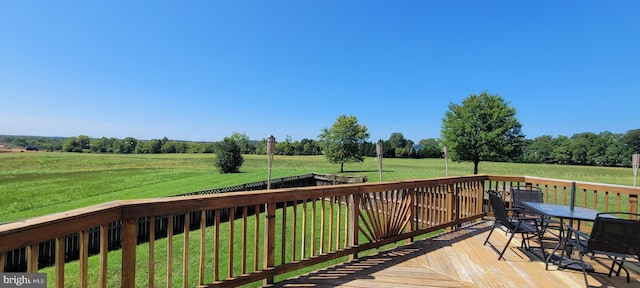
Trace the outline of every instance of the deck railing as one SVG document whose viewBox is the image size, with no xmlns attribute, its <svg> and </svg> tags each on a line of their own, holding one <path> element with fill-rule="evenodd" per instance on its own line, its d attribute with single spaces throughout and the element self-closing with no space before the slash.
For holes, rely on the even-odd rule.
<svg viewBox="0 0 640 288">
<path fill-rule="evenodd" d="M 26 247 L 28 272 L 38 272 L 38 248 L 40 243 L 54 239 L 56 244 L 56 260 L 48 280 L 60 288 L 66 285 L 82 287 L 94 286 L 107 287 L 176 286 L 233 287 L 258 281 L 269 283 L 289 272 L 342 257 L 357 257 L 361 252 L 444 228 L 453 229 L 457 226 L 483 217 L 486 211 L 485 190 L 492 189 L 506 192 L 510 186 L 529 185 L 542 187 L 551 202 L 562 203 L 567 187 L 571 187 L 571 181 L 526 177 L 474 175 L 419 180 L 298 188 L 112 202 L 66 212 L 0 225 L 0 270 L 4 265 L 6 252 Z M 619 210 L 635 212 L 640 188 L 590 183 L 578 183 L 582 206 L 592 202 L 602 211 Z M 167 218 L 167 240 L 155 240 L 155 225 L 149 225 L 150 235 L 148 242 L 139 246 L 136 231 L 140 219 L 149 219 L 147 223 L 158 223 L 159 218 Z M 107 253 L 108 225 L 123 221 L 121 253 Z M 68 235 L 78 233 L 80 241 L 80 256 L 78 261 L 65 264 L 63 243 Z M 100 229 L 100 253 L 89 258 L 87 234 L 90 229 Z M 173 221 L 184 221 L 185 231 L 174 231 Z M 190 222 L 200 216 L 200 227 L 194 227 Z M 213 224 L 204 220 L 213 213 Z M 68 265 L 77 265 L 71 270 Z"/>
</svg>

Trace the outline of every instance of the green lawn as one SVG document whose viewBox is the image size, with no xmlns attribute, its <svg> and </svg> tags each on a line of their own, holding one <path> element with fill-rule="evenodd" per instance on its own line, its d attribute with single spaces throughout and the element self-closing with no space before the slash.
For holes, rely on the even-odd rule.
<svg viewBox="0 0 640 288">
<path fill-rule="evenodd" d="M 267 155 L 244 155 L 245 161 L 238 174 L 219 174 L 213 164 L 215 155 L 209 154 L 114 155 L 110 154 L 85 154 L 50 152 L 30 153 L 0 153 L 0 207 L 0 223 L 59 212 L 116 200 L 159 197 L 265 180 L 267 176 Z M 633 176 L 631 168 L 613 168 L 555 165 L 480 162 L 480 173 L 502 175 L 523 175 L 627 185 L 633 185 Z M 444 159 L 383 159 L 383 181 L 431 178 L 445 176 Z M 322 156 L 276 156 L 273 163 L 272 178 L 305 174 L 311 172 L 333 174 L 338 172 L 339 165 L 330 163 Z M 366 158 L 364 162 L 345 164 L 345 175 L 359 176 L 366 175 L 371 183 L 380 181 L 375 158 Z M 449 176 L 472 174 L 473 169 L 472 162 L 449 162 Z"/>
</svg>

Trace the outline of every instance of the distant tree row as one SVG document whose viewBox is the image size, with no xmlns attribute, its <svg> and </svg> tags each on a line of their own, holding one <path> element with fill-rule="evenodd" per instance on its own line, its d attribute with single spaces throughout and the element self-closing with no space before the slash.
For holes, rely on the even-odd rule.
<svg viewBox="0 0 640 288">
<path fill-rule="evenodd" d="M 564 136 L 553 137 L 548 135 L 541 136 L 534 139 L 525 139 L 513 157 L 494 160 L 499 161 L 534 163 L 546 163 L 595 166 L 631 167 L 631 154 L 640 152 L 640 128 L 621 134 L 617 134 L 605 131 L 598 134 L 590 132 L 577 133 L 570 137 Z M 214 153 L 218 142 L 201 142 L 170 140 L 165 137 L 161 139 L 141 140 L 131 137 L 121 139 L 113 138 L 91 138 L 85 135 L 67 138 L 57 137 L 18 136 L 0 135 L 0 143 L 18 148 L 37 147 L 42 151 L 54 151 L 96 153 L 139 154 L 180 153 Z M 420 140 L 417 145 L 410 139 L 406 139 L 401 132 L 395 132 L 386 140 L 379 139 L 383 142 L 383 158 L 443 158 L 443 145 L 441 139 L 428 138 Z M 305 138 L 299 141 L 293 141 L 289 135 L 284 140 L 276 142 L 276 155 L 322 155 L 322 141 Z M 237 143 L 242 154 L 266 154 L 267 139 L 251 140 L 243 133 L 234 132 L 229 138 Z M 376 142 L 365 141 L 359 145 L 362 155 L 369 157 L 376 157 Z"/>
<path fill-rule="evenodd" d="M 79 136 L 67 138 L 62 145 L 61 151 L 66 152 L 104 153 L 127 154 L 149 154 L 172 153 L 213 153 L 215 142 L 193 142 L 170 140 L 165 137 L 161 139 L 141 140 L 131 137 L 127 137 L 123 139 L 111 138 L 101 137 L 103 138 L 91 138 L 85 135 L 79 135 Z"/>
<path fill-rule="evenodd" d="M 546 135 L 538 137 L 532 140 L 525 140 L 521 156 L 516 160 L 529 163 L 550 163 L 580 165 L 595 166 L 614 166 L 631 167 L 632 153 L 640 153 L 640 129 L 636 129 L 628 131 L 624 134 L 617 134 L 605 131 L 598 134 L 587 132 L 575 134 L 571 137 L 563 136 L 554 137 Z"/>
</svg>

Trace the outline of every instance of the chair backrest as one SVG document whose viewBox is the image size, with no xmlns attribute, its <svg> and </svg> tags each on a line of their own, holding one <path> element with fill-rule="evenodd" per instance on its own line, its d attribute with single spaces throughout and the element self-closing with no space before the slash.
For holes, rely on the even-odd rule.
<svg viewBox="0 0 640 288">
<path fill-rule="evenodd" d="M 513 204 L 522 207 L 524 207 L 522 203 L 525 202 L 532 202 L 543 203 L 543 193 L 541 189 L 536 187 L 527 187 L 529 188 L 521 187 L 513 187 L 511 190 L 512 200 L 513 198 Z M 525 214 L 535 214 L 529 208 L 528 210 L 525 206 L 524 211 Z"/>
<path fill-rule="evenodd" d="M 599 213 L 596 218 L 588 243 L 588 249 L 592 251 L 594 250 L 608 252 L 619 253 L 623 254 L 636 255 L 640 258 L 640 214 L 624 212 L 610 212 L 606 213 Z"/>
<path fill-rule="evenodd" d="M 489 190 L 488 192 L 490 204 L 491 204 L 495 217 L 496 221 L 497 221 L 506 227 L 510 228 L 511 226 L 510 222 L 506 213 L 504 202 L 501 196 L 497 191 Z"/>
</svg>

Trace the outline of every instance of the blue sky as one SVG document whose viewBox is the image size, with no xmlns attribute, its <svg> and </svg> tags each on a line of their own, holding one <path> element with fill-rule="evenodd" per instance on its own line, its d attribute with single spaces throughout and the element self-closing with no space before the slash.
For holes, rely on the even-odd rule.
<svg viewBox="0 0 640 288">
<path fill-rule="evenodd" d="M 316 139 L 323 127 L 330 127 L 340 114 L 353 115 L 370 130 L 371 140 L 387 139 L 395 131 L 412 140 L 439 138 L 442 119 L 450 103 L 460 103 L 467 96 L 485 91 L 499 94 L 516 109 L 526 137 L 569 135 L 584 132 L 623 132 L 640 127 L 640 1 L 241 1 L 0 1 L 0 135 L 77 136 L 155 139 L 165 137 L 176 140 L 217 141 L 237 131 L 257 140 L 273 135 L 281 142 L 289 135 L 293 140 Z"/>
</svg>

